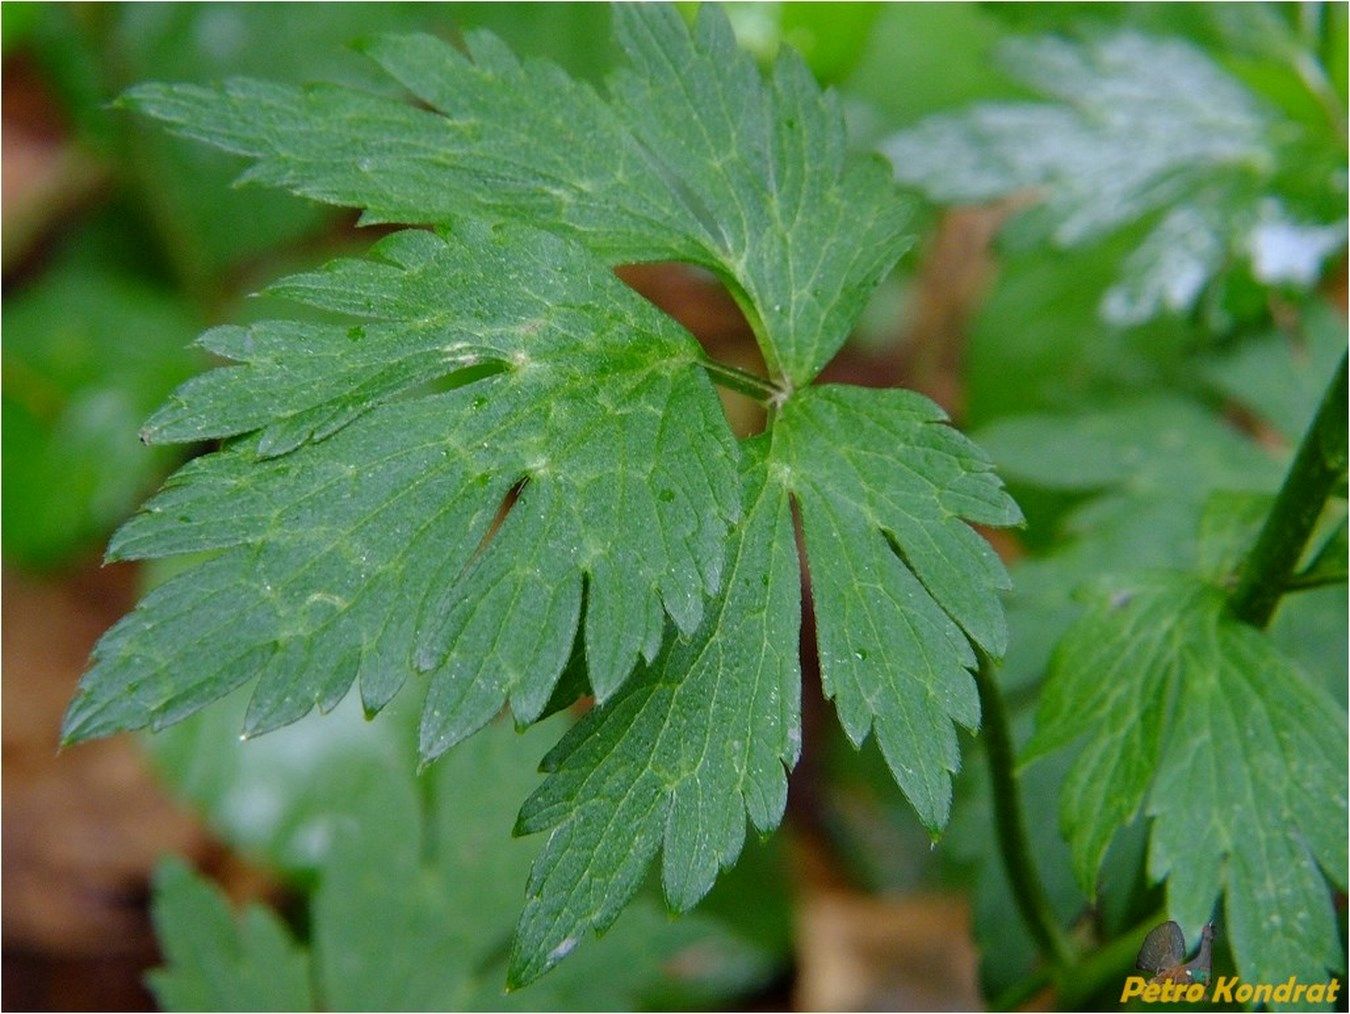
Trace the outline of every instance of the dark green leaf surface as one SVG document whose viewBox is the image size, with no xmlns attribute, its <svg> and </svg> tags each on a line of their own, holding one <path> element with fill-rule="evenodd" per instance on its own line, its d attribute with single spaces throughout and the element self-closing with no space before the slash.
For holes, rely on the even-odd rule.
<svg viewBox="0 0 1350 1014">
<path fill-rule="evenodd" d="M 757 829 L 766 832 L 779 824 L 786 801 L 786 769 L 795 763 L 800 746 L 798 645 L 799 579 L 787 494 L 780 484 L 768 482 L 759 447 L 747 452 L 746 513 L 730 555 L 725 596 L 711 609 L 705 626 L 693 639 L 675 641 L 657 663 L 634 678 L 615 700 L 592 711 L 544 761 L 551 776 L 523 807 L 518 830 L 528 832 L 556 826 L 531 876 L 511 972 L 513 982 L 528 982 L 571 952 L 586 929 L 605 930 L 636 890 L 658 848 L 664 850 L 663 881 L 668 901 L 675 910 L 687 910 L 708 891 L 719 868 L 734 863 L 743 845 L 747 810 Z"/>
<path fill-rule="evenodd" d="M 1017 525 L 1022 518 L 981 450 L 946 424 L 939 407 L 913 392 L 868 390 L 831 385 L 807 389 L 785 407 L 777 426 L 771 466 L 798 500 L 811 576 L 823 684 L 850 739 L 859 744 L 873 727 L 889 766 L 926 827 L 934 834 L 945 824 L 950 800 L 950 773 L 960 765 L 954 723 L 975 729 L 979 719 L 977 694 L 968 670 L 976 664 L 966 636 L 994 655 L 1002 655 L 1008 637 L 997 590 L 1008 587 L 1007 575 L 992 548 L 966 524 Z"/>
<path fill-rule="evenodd" d="M 1335 702 L 1276 650 L 1265 635 L 1228 617 L 1220 590 L 1180 573 L 1161 572 L 1105 581 L 1088 612 L 1061 641 L 1042 700 L 1029 758 L 1087 737 L 1065 782 L 1060 812 L 1081 884 L 1092 886 L 1104 851 L 1115 832 L 1143 806 L 1153 822 L 1149 856 L 1150 875 L 1167 881 L 1169 914 L 1191 932 L 1210 918 L 1222 892 L 1228 932 L 1240 972 L 1250 981 L 1277 981 L 1291 974 L 1312 982 L 1340 964 L 1338 936 L 1322 872 L 1338 886 L 1346 883 L 1345 715 Z"/>
<path fill-rule="evenodd" d="M 750 57 L 737 49 L 723 14 L 705 7 L 692 34 L 672 8 L 622 4 L 615 8 L 616 31 L 630 64 L 611 77 L 608 100 L 544 61 L 519 62 L 490 34 L 470 33 L 467 56 L 429 36 L 385 36 L 369 44 L 370 55 L 431 109 L 338 87 L 293 88 L 237 79 L 220 88 L 149 85 L 128 92 L 127 102 L 189 135 L 254 159 L 248 178 L 320 200 L 365 208 L 367 220 L 441 224 L 471 208 L 521 218 L 569 234 L 615 262 L 670 259 L 700 263 L 726 278 L 760 328 L 760 342 L 770 365 L 797 385 L 810 379 L 839 348 L 869 292 L 909 241 L 903 230 L 908 214 L 878 163 L 846 161 L 842 119 L 833 96 L 822 95 L 799 58 L 785 50 L 765 82 Z"/>
<path fill-rule="evenodd" d="M 786 796 L 784 765 L 792 766 L 798 750 L 797 708 L 798 566 L 793 556 L 788 495 L 801 505 L 824 685 L 855 745 L 874 731 L 893 775 L 932 834 L 945 825 L 959 756 L 954 723 L 974 729 L 979 719 L 968 636 L 997 652 L 1007 637 L 995 591 L 1007 584 L 1001 563 L 965 520 L 1003 526 L 1021 518 L 979 450 L 949 426 L 939 408 L 915 393 L 828 386 L 803 389 L 785 406 L 770 435 L 746 447 L 745 516 L 732 546 L 724 600 L 712 609 L 704 631 L 672 645 L 665 656 L 577 726 L 546 761 L 553 774 L 522 810 L 521 831 L 555 828 L 531 878 L 512 971 L 514 981 L 527 982 L 567 955 L 587 929 L 604 930 L 634 891 L 659 848 L 667 902 L 678 911 L 691 907 L 710 887 L 718 868 L 734 861 L 745 835 L 745 813 L 759 830 L 769 830 L 781 819 Z"/>
<path fill-rule="evenodd" d="M 508 699 L 522 722 L 539 717 L 573 645 L 586 584 L 585 640 L 592 687 L 603 699 L 622 682 L 640 652 L 652 659 L 660 645 L 666 613 L 686 632 L 699 626 L 703 598 L 719 585 L 725 526 L 736 515 L 735 447 L 689 337 L 573 246 L 527 229 L 467 226 L 448 234 L 401 233 L 381 242 L 370 261 L 346 261 L 279 287 L 295 299 L 362 318 L 352 326 L 270 323 L 207 332 L 204 344 L 242 362 L 187 383 L 146 428 L 151 439 L 192 439 L 263 430 L 223 452 L 188 464 L 113 540 L 110 556 L 140 558 L 206 550 L 225 551 L 157 590 L 106 636 L 66 720 L 67 739 L 173 721 L 262 672 L 245 725 L 250 734 L 292 721 L 316 705 L 329 709 L 357 679 L 368 710 L 384 706 L 415 666 L 432 677 L 422 732 L 423 755 L 433 757 L 489 720 Z M 393 395 L 454 371 L 490 363 L 499 371 L 464 387 L 391 402 Z M 526 486 L 485 552 L 475 554 L 511 487 Z"/>
<path fill-rule="evenodd" d="M 1100 304 L 1104 316 L 1115 323 L 1136 324 L 1162 313 L 1190 311 L 1212 279 L 1242 259 L 1261 283 L 1307 289 L 1316 283 L 1327 260 L 1344 247 L 1344 145 L 1329 131 L 1286 120 L 1190 42 L 1124 30 L 1079 40 L 1053 36 L 1008 40 L 1000 54 L 1009 76 L 1049 99 L 1043 103 L 988 103 L 931 118 L 889 140 L 884 146 L 898 177 L 943 203 L 975 203 L 1038 188 L 1046 200 L 1032 215 L 1056 245 L 1071 247 L 1146 218 L 1152 223 Z M 1336 201 L 1308 201 L 1305 184 L 1287 177 L 1320 172 L 1320 192 L 1339 191 Z"/>
<path fill-rule="evenodd" d="M 997 593 L 1008 581 L 994 552 L 969 526 L 1021 520 L 986 459 L 928 400 L 907 392 L 805 386 L 839 347 L 872 287 L 900 253 L 907 210 L 878 164 L 847 162 L 840 110 L 787 51 L 766 80 L 735 46 L 722 13 L 707 7 L 692 30 L 669 8 L 619 6 L 615 19 L 630 65 L 611 77 L 608 100 L 547 64 L 515 61 L 492 36 L 472 35 L 467 56 L 427 36 L 383 37 L 369 51 L 422 105 L 339 88 L 144 86 L 129 101 L 185 133 L 254 158 L 248 177 L 367 211 L 366 219 L 435 224 L 436 231 L 394 233 L 363 259 L 275 285 L 273 293 L 346 318 L 339 324 L 274 321 L 208 331 L 202 344 L 236 363 L 186 384 L 144 428 L 148 440 L 228 439 L 226 449 L 187 466 L 113 540 L 113 557 L 215 554 L 157 590 L 105 637 L 66 721 L 68 741 L 127 727 L 161 727 L 256 677 L 244 731 L 258 733 L 337 704 L 355 680 L 368 712 L 386 705 L 415 668 L 429 675 L 420 733 L 422 757 L 433 758 L 483 725 L 506 704 L 526 724 L 590 686 L 598 706 L 548 759 L 554 774 L 524 808 L 521 829 L 554 829 L 531 875 L 511 976 L 527 983 L 617 916 L 660 849 L 666 900 L 680 911 L 696 903 L 743 847 L 746 817 L 763 832 L 779 823 L 799 746 L 797 661 L 801 576 L 789 504 L 800 504 L 826 689 L 855 744 L 874 731 L 892 772 L 933 835 L 945 824 L 959 758 L 955 727 L 978 725 L 971 643 L 1000 654 L 1008 638 Z M 747 445 L 738 489 L 736 448 L 690 337 L 612 277 L 614 261 L 685 259 L 721 274 L 755 326 L 774 378 L 772 433 Z M 493 224 L 460 218 L 467 211 L 509 220 Z"/>
</svg>

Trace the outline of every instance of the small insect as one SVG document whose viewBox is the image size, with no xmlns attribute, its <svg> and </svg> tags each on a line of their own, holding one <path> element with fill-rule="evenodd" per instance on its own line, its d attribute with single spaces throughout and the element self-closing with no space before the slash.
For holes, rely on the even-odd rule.
<svg viewBox="0 0 1350 1014">
<path fill-rule="evenodd" d="M 1180 926 L 1174 921 L 1168 921 L 1152 929 L 1145 939 L 1136 960 L 1136 968 L 1152 974 L 1151 983 L 1207 983 L 1210 979 L 1212 958 L 1211 953 L 1214 931 L 1212 922 L 1205 925 L 1202 931 L 1200 947 L 1195 957 L 1190 962 L 1185 962 L 1186 942 Z"/>
</svg>

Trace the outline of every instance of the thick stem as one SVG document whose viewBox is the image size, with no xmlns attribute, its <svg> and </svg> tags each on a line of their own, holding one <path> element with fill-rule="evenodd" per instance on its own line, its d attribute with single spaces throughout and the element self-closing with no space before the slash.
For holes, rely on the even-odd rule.
<svg viewBox="0 0 1350 1014">
<path fill-rule="evenodd" d="M 1228 600 L 1231 613 L 1241 621 L 1263 629 L 1268 624 L 1293 575 L 1327 499 L 1336 491 L 1346 476 L 1347 448 L 1347 365 L 1345 355 L 1322 399 L 1317 413 L 1303 437 L 1275 501 L 1241 569 L 1238 582 Z"/>
<path fill-rule="evenodd" d="M 1053 967 L 1062 968 L 1072 960 L 1073 950 L 1051 905 L 1033 858 L 1022 817 L 1019 791 L 1015 775 L 1015 753 L 1005 704 L 994 678 L 994 664 L 987 654 L 977 648 L 979 666 L 975 675 L 980 698 L 982 732 L 991 780 L 995 825 L 1000 852 L 1013 896 L 1027 928 L 1038 948 Z"/>
<path fill-rule="evenodd" d="M 747 371 L 707 358 L 699 360 L 699 364 L 715 383 L 748 396 L 764 404 L 776 405 L 781 403 L 784 393 L 780 388 L 768 380 Z"/>
</svg>

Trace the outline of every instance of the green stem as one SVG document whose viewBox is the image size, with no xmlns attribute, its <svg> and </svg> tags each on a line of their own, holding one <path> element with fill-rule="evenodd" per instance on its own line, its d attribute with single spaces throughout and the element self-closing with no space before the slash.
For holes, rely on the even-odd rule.
<svg viewBox="0 0 1350 1014">
<path fill-rule="evenodd" d="M 1241 621 L 1262 629 L 1267 625 L 1296 568 L 1326 502 L 1345 480 L 1347 456 L 1347 365 L 1345 355 L 1323 397 L 1316 416 L 1305 433 L 1278 494 L 1258 536 L 1243 565 L 1237 584 L 1229 598 L 1230 612 Z"/>
<path fill-rule="evenodd" d="M 715 383 L 748 396 L 762 403 L 771 405 L 781 403 L 784 393 L 780 388 L 771 382 L 750 372 L 710 359 L 702 359 L 698 362 Z"/>
<path fill-rule="evenodd" d="M 1312 590 L 1333 585 L 1344 585 L 1350 577 L 1350 572 L 1342 570 L 1338 572 L 1332 571 L 1319 571 L 1315 573 L 1302 574 L 1291 577 L 1285 586 L 1284 591 L 1290 593 Z"/>
<path fill-rule="evenodd" d="M 716 274 L 741 311 L 755 338 L 764 360 L 768 372 L 773 379 L 775 394 L 771 407 L 780 406 L 792 394 L 793 384 L 778 362 L 777 351 L 756 305 L 736 277 L 721 269 L 715 269 Z"/>
<path fill-rule="evenodd" d="M 1004 989 L 990 1004 L 990 1010 L 1013 1010 L 1026 1003 L 1042 990 L 1053 985 L 1056 991 L 1056 1005 L 1061 1010 L 1082 1010 L 1108 986 L 1123 984 L 1124 978 L 1134 970 L 1138 950 L 1148 932 L 1167 919 L 1166 912 L 1156 912 L 1151 916 L 1057 971 L 1042 967 Z"/>
<path fill-rule="evenodd" d="M 1055 969 L 1064 968 L 1073 958 L 1073 948 L 1062 930 L 1035 865 L 1022 818 L 1019 791 L 1015 775 L 1015 754 L 1006 707 L 994 677 L 994 664 L 988 655 L 976 648 L 980 664 L 975 675 L 980 699 L 982 731 L 991 780 L 996 831 L 1000 852 L 1013 896 L 1029 932 L 1040 951 Z"/>
</svg>

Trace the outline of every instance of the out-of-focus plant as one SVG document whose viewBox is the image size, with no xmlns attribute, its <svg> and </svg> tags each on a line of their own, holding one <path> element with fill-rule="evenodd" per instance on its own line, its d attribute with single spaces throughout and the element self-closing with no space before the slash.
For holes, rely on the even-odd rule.
<svg viewBox="0 0 1350 1014">
<path fill-rule="evenodd" d="M 1048 101 L 989 102 L 922 121 L 886 142 L 898 175 L 941 202 L 1016 196 L 1024 206 L 1004 232 L 1008 265 L 973 334 L 970 414 L 993 422 L 978 433 L 1032 511 L 1028 542 L 1042 551 L 1014 568 L 1010 653 L 1000 681 L 1011 703 L 1012 736 L 986 736 L 989 778 L 971 777 L 958 795 L 956 827 L 975 826 L 993 798 L 997 847 L 969 850 L 977 869 L 977 935 L 989 946 L 983 976 L 996 1004 L 1013 1003 L 1051 980 L 1069 1007 L 1116 986 L 1148 926 L 1172 917 L 1193 940 L 1210 918 L 1220 918 L 1220 957 L 1248 979 L 1321 978 L 1344 967 L 1344 949 L 1327 884 L 1344 889 L 1345 319 L 1317 290 L 1344 273 L 1346 177 L 1343 8 L 1216 5 L 1171 21 L 1163 10 L 1027 8 L 1030 25 L 1056 33 L 1012 39 L 1000 46 L 1009 73 Z M 1085 920 L 1104 949 L 1083 955 L 1068 933 Z M 1006 921 L 1018 913 L 1031 932 L 1027 944 L 1006 948 Z"/>
</svg>

